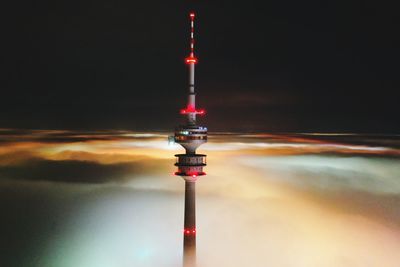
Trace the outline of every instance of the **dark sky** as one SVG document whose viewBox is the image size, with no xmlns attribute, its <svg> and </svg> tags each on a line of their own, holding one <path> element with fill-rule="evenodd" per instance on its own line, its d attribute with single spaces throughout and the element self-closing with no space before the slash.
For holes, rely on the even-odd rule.
<svg viewBox="0 0 400 267">
<path fill-rule="evenodd" d="M 398 100 L 395 96 L 400 84 L 399 67 L 399 36 L 398 9 L 381 1 L 173 1 L 49 0 L 45 1 L 8 1 L 0 6 L 1 33 L 0 86 L 0 127 L 84 129 L 172 130 L 179 119 L 178 110 L 185 106 L 187 86 L 187 70 L 183 60 L 188 53 L 188 12 L 193 9 L 197 14 L 197 53 L 199 60 L 196 73 L 197 103 L 209 112 L 202 122 L 212 131 L 348 131 L 382 133 L 400 133 Z"/>
</svg>

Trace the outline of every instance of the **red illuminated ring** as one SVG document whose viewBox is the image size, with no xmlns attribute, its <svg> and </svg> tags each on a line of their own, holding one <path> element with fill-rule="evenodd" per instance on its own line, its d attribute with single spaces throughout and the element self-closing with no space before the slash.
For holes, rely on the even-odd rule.
<svg viewBox="0 0 400 267">
<path fill-rule="evenodd" d="M 202 115 L 206 114 L 206 111 L 203 109 L 198 110 L 190 109 L 182 109 L 180 112 L 180 114 L 195 114 Z"/>
<path fill-rule="evenodd" d="M 185 59 L 186 63 L 191 64 L 192 63 L 196 64 L 198 62 L 197 58 L 193 57 L 189 57 Z"/>
<path fill-rule="evenodd" d="M 203 176 L 207 174 L 204 172 L 196 172 L 195 174 L 191 173 L 181 172 L 175 172 L 174 174 L 177 176 L 190 176 L 194 178 L 198 176 Z"/>
</svg>

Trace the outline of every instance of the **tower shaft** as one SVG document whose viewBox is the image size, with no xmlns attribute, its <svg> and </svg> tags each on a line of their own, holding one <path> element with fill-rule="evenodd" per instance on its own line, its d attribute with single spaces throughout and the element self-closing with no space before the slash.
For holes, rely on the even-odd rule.
<svg viewBox="0 0 400 267">
<path fill-rule="evenodd" d="M 196 107 L 195 98 L 196 94 L 195 93 L 195 64 L 190 62 L 189 67 L 189 90 L 188 99 L 187 110 L 190 111 L 196 111 Z M 195 125 L 196 123 L 196 112 L 188 112 L 188 124 L 191 125 Z"/>
<path fill-rule="evenodd" d="M 194 267 L 196 260 L 196 229 L 195 194 L 195 181 L 185 181 L 185 203 L 184 226 L 184 252 L 183 259 L 185 267 Z"/>
</svg>

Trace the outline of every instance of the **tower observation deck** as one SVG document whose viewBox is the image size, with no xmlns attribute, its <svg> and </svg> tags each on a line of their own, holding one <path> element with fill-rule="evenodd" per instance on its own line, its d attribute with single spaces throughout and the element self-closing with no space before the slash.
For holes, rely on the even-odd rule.
<svg viewBox="0 0 400 267">
<path fill-rule="evenodd" d="M 203 170 L 203 167 L 206 166 L 206 155 L 202 154 L 196 154 L 196 149 L 207 141 L 207 128 L 202 126 L 197 125 L 196 119 L 197 115 L 205 115 L 204 109 L 196 109 L 195 96 L 195 66 L 198 62 L 194 52 L 194 24 L 195 14 L 190 12 L 190 55 L 184 60 L 189 68 L 189 84 L 187 107 L 183 109 L 179 112 L 186 117 L 185 123 L 175 128 L 174 140 L 185 148 L 185 154 L 175 154 L 177 170 L 174 175 L 181 176 L 185 181 L 185 204 L 184 225 L 183 234 L 184 240 L 183 263 L 185 267 L 194 267 L 196 263 L 196 223 L 195 200 L 195 184 L 198 178 L 206 174 Z"/>
</svg>

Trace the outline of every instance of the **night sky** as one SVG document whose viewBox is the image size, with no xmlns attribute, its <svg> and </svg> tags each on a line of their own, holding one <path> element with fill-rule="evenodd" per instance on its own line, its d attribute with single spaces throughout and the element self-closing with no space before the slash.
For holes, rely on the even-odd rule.
<svg viewBox="0 0 400 267">
<path fill-rule="evenodd" d="M 211 131 L 261 131 L 282 132 L 297 131 L 395 133 L 400 132 L 398 120 L 398 99 L 395 95 L 400 83 L 398 72 L 399 57 L 398 9 L 381 1 L 236 1 L 163 1 L 69 0 L 49 1 L 6 1 L 0 8 L 1 55 L 0 66 L 0 126 L 9 128 L 172 130 L 179 120 L 178 110 L 186 105 L 187 71 L 184 60 L 188 53 L 189 30 L 188 11 L 196 11 L 196 50 L 199 60 L 196 72 L 197 104 L 207 110 L 207 116 L 203 121 Z"/>
</svg>

